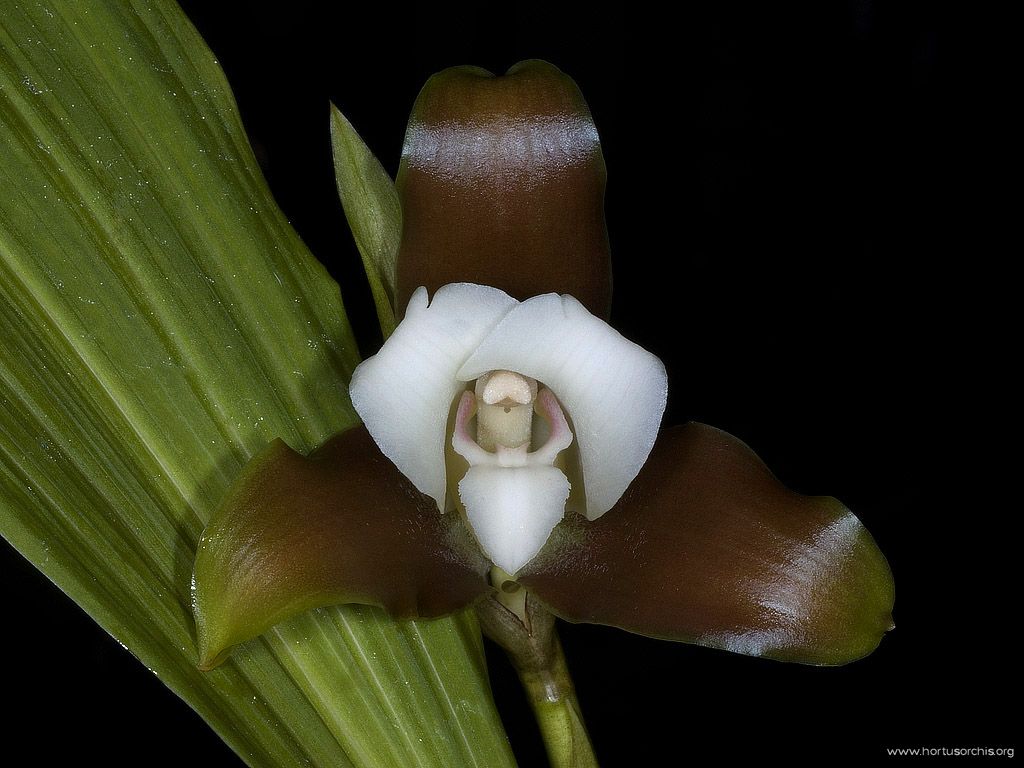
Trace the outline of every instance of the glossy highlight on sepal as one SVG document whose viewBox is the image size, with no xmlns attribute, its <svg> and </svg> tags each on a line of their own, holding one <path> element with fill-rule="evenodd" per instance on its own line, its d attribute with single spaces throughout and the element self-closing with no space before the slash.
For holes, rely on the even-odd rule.
<svg viewBox="0 0 1024 768">
<path fill-rule="evenodd" d="M 397 264 L 397 308 L 402 308 L 419 285 L 431 292 L 448 283 L 469 282 L 493 286 L 520 300 L 544 293 L 572 294 L 598 317 L 607 318 L 611 297 L 611 263 L 604 209 L 606 169 L 597 132 L 587 104 L 575 82 L 553 65 L 533 59 L 513 65 L 503 77 L 475 67 L 454 67 L 435 74 L 423 87 L 411 113 L 396 184 L 402 207 L 402 235 Z"/>
<path fill-rule="evenodd" d="M 555 529 L 545 549 L 517 577 L 559 616 L 570 621 L 613 625 L 645 635 L 700 644 L 743 654 L 818 665 L 846 664 L 872 652 L 892 625 L 893 579 L 888 564 L 867 530 L 850 510 L 833 498 L 802 496 L 786 489 L 744 443 L 718 429 L 695 423 L 663 431 L 646 465 L 621 500 L 601 519 L 590 522 L 571 516 Z"/>
<path fill-rule="evenodd" d="M 396 618 L 429 618 L 452 613 L 491 591 L 485 576 L 489 565 L 457 515 L 440 515 L 433 500 L 417 491 L 380 452 L 363 427 L 355 427 L 334 437 L 306 458 L 277 439 L 249 462 L 205 530 L 197 553 L 193 581 L 193 599 L 201 668 L 208 669 L 223 661 L 231 647 L 258 635 L 280 621 L 312 608 L 347 602 L 380 606 Z"/>
</svg>

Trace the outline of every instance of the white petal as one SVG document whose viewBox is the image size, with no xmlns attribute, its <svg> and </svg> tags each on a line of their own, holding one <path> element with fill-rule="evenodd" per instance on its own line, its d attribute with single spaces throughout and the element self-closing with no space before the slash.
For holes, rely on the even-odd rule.
<svg viewBox="0 0 1024 768">
<path fill-rule="evenodd" d="M 594 520 L 612 507 L 625 491 L 646 460 L 656 438 L 667 397 L 667 376 L 661 360 L 628 340 L 591 314 L 573 297 L 548 294 L 529 299 L 509 311 L 457 373 L 460 380 L 469 381 L 492 369 L 508 369 L 536 379 L 554 391 L 572 422 L 581 457 L 588 518 Z"/>
<path fill-rule="evenodd" d="M 549 466 L 508 467 L 472 466 L 459 484 L 459 495 L 465 507 L 470 524 L 483 550 L 498 567 L 513 575 L 540 551 L 554 527 L 562 519 L 570 488 L 568 480 L 559 469 Z"/>
<path fill-rule="evenodd" d="M 445 467 L 445 435 L 450 406 L 464 385 L 455 374 L 484 337 L 517 302 L 502 291 L 490 287 L 462 283 L 447 285 L 437 290 L 429 304 L 426 290 L 421 287 L 412 295 L 405 317 L 377 354 L 364 361 L 353 373 L 350 390 L 353 405 L 381 450 L 418 489 L 436 500 L 440 509 L 444 509 L 446 484 Z"/>
</svg>

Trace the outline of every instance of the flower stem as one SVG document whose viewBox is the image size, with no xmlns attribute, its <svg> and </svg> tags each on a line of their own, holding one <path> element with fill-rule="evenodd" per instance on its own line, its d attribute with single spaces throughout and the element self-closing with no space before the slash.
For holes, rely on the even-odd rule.
<svg viewBox="0 0 1024 768">
<path fill-rule="evenodd" d="M 563 650 L 555 629 L 554 616 L 534 600 L 531 595 L 527 595 L 525 622 L 495 598 L 489 598 L 478 605 L 477 612 L 484 632 L 504 649 L 516 670 L 537 720 L 552 768 L 597 768 L 598 764 L 584 723 Z"/>
<path fill-rule="evenodd" d="M 596 768 L 597 764 L 579 706 L 572 681 L 567 669 L 560 642 L 555 634 L 554 639 L 555 657 L 551 668 L 542 672 L 518 670 L 520 678 L 538 722 L 552 768 Z"/>
</svg>

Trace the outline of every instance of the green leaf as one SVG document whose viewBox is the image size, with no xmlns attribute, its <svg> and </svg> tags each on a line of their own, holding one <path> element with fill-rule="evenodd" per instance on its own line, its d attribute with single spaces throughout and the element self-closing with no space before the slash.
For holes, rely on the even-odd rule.
<svg viewBox="0 0 1024 768">
<path fill-rule="evenodd" d="M 393 182 L 375 156 L 342 113 L 331 104 L 331 135 L 337 188 L 345 214 L 364 265 L 385 340 L 393 332 L 395 325 L 396 263 L 402 227 L 402 215 L 398 196 Z"/>
<path fill-rule="evenodd" d="M 0 33 L 0 337 L 0 532 L 208 721 L 250 766 L 392 766 L 509 765 L 513 761 L 489 696 L 476 625 L 470 617 L 394 624 L 373 608 L 321 609 L 273 629 L 211 674 L 198 671 L 189 579 L 199 535 L 224 493 L 249 458 L 278 436 L 304 452 L 355 422 L 345 385 L 358 358 L 337 287 L 304 247 L 274 203 L 259 173 L 222 71 L 181 11 L 169 1 L 76 4 L 6 3 Z"/>
</svg>

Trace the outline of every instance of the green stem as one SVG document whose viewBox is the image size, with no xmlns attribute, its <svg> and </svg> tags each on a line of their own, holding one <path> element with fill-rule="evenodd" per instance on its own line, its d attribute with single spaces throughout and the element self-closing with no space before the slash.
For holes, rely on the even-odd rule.
<svg viewBox="0 0 1024 768">
<path fill-rule="evenodd" d="M 477 612 L 484 632 L 504 649 L 516 669 L 538 723 L 552 768 L 599 768 L 582 716 L 563 650 L 555 629 L 554 616 L 528 595 L 526 601 L 525 622 L 495 598 L 489 598 L 478 605 Z"/>
<path fill-rule="evenodd" d="M 538 722 L 552 768 L 596 768 L 597 763 L 580 710 L 574 687 L 565 662 L 565 657 L 556 634 L 554 640 L 554 657 L 550 668 L 543 671 L 532 671 L 518 670 L 520 678 Z"/>
</svg>

